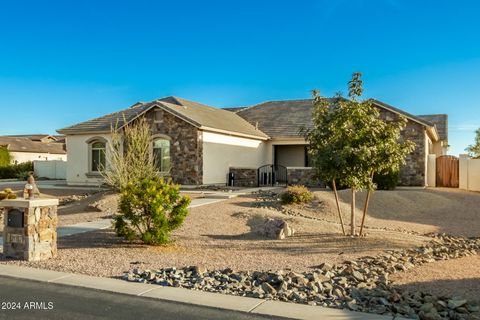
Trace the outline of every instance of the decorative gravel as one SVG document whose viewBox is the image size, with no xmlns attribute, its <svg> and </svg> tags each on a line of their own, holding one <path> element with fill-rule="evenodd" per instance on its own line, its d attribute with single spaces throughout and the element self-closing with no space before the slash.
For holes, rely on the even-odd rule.
<svg viewBox="0 0 480 320">
<path fill-rule="evenodd" d="M 266 299 L 277 300 L 339 308 L 389 315 L 426 319 L 478 319 L 480 306 L 463 298 L 433 295 L 419 291 L 403 290 L 391 284 L 389 280 L 390 275 L 432 262 L 474 256 L 480 248 L 480 239 L 456 238 L 437 234 L 429 244 L 414 249 L 391 251 L 371 257 L 365 257 L 335 265 L 324 263 L 311 271 L 300 273 L 285 270 L 267 272 L 251 271 L 235 271 L 230 268 L 219 270 L 209 270 L 202 266 L 194 266 L 182 268 L 165 268 L 157 270 L 144 270 L 136 268 L 124 275 L 123 279 L 133 282 L 151 283 L 163 286 L 180 287 L 197 290 Z"/>
</svg>

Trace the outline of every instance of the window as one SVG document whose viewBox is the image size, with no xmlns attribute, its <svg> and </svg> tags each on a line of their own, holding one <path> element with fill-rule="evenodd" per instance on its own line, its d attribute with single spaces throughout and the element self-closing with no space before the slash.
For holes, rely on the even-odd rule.
<svg viewBox="0 0 480 320">
<path fill-rule="evenodd" d="M 163 138 L 158 138 L 153 141 L 153 152 L 155 164 L 160 172 L 168 172 L 171 166 L 170 159 L 170 140 Z"/>
<path fill-rule="evenodd" d="M 98 172 L 103 168 L 105 167 L 106 162 L 106 158 L 105 154 L 106 146 L 105 142 L 97 141 L 95 141 L 91 143 L 91 172 Z"/>
</svg>

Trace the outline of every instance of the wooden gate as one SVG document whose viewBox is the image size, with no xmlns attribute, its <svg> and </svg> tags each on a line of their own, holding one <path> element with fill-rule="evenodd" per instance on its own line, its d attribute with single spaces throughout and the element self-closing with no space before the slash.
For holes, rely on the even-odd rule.
<svg viewBox="0 0 480 320">
<path fill-rule="evenodd" d="M 459 159 L 454 156 L 450 156 L 441 156 L 436 159 L 436 187 L 444 187 L 459 188 Z"/>
</svg>

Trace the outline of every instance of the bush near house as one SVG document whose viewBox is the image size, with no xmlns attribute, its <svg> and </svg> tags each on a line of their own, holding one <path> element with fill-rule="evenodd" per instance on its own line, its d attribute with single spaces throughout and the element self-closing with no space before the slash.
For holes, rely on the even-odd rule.
<svg viewBox="0 0 480 320">
<path fill-rule="evenodd" d="M 26 162 L 24 163 L 16 164 L 14 165 L 0 166 L 0 179 L 12 179 L 19 178 L 21 179 L 25 177 L 23 176 L 27 176 L 32 173 L 34 169 L 33 166 L 33 162 Z"/>
<path fill-rule="evenodd" d="M 5 147 L 0 147 L 0 167 L 6 166 L 10 165 L 11 161 L 11 156 L 9 150 Z"/>
<path fill-rule="evenodd" d="M 310 201 L 313 199 L 313 195 L 305 186 L 299 185 L 292 185 L 294 186 L 289 186 L 286 191 L 281 194 L 280 197 L 282 204 L 302 203 Z"/>
<path fill-rule="evenodd" d="M 170 243 L 169 235 L 174 230 L 181 226 L 188 213 L 188 207 L 191 201 L 189 197 L 180 195 L 179 186 L 174 184 L 170 181 L 165 181 L 161 178 L 150 178 L 145 179 L 138 183 L 128 183 L 121 191 L 121 196 L 119 206 L 120 213 L 114 219 L 114 227 L 118 236 L 123 237 L 128 240 L 140 240 L 146 244 L 152 244 L 156 245 Z"/>
<path fill-rule="evenodd" d="M 376 189 L 381 190 L 394 190 L 398 184 L 399 178 L 399 171 L 397 170 L 393 170 L 385 174 L 375 174 L 373 178 L 373 181 L 376 185 Z"/>
</svg>

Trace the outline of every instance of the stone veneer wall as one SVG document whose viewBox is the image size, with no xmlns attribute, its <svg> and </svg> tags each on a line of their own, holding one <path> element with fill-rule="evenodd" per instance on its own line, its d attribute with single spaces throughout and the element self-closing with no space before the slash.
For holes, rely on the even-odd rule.
<svg viewBox="0 0 480 320">
<path fill-rule="evenodd" d="M 416 145 L 414 151 L 406 156 L 406 164 L 402 166 L 400 170 L 399 185 L 404 186 L 425 186 L 426 182 L 425 180 L 426 170 L 426 155 L 428 146 L 426 140 L 426 128 L 421 124 L 408 120 L 407 125 L 402 132 L 402 138 L 408 140 L 413 141 Z M 387 121 L 393 121 L 398 119 L 398 114 L 379 108 L 381 118 Z"/>
<path fill-rule="evenodd" d="M 194 126 L 167 112 L 157 109 L 150 112 L 147 116 L 152 122 L 154 135 L 164 135 L 171 139 L 170 149 L 171 163 L 171 170 L 169 175 L 175 183 L 190 185 L 198 185 L 202 184 L 203 174 L 203 155 L 202 132 Z"/>
<path fill-rule="evenodd" d="M 7 219 L 5 219 L 4 229 L 3 233 L 4 237 L 3 242 L 4 256 L 31 261 L 37 261 L 49 259 L 57 256 L 57 234 L 56 229 L 58 221 L 57 214 L 57 206 L 46 206 L 44 207 L 22 208 L 5 208 L 4 212 L 5 216 L 10 209 L 16 209 L 24 212 L 24 219 L 25 223 L 23 228 L 14 228 L 7 226 Z"/>
<path fill-rule="evenodd" d="M 258 185 L 257 170 L 256 168 L 229 168 L 229 173 L 233 173 L 234 175 L 234 186 L 243 187 L 255 187 Z"/>
<path fill-rule="evenodd" d="M 287 167 L 287 179 L 289 185 L 294 185 L 317 186 L 325 186 L 322 182 L 314 177 L 315 173 L 315 169 L 306 167 L 305 168 L 297 167 Z"/>
</svg>

